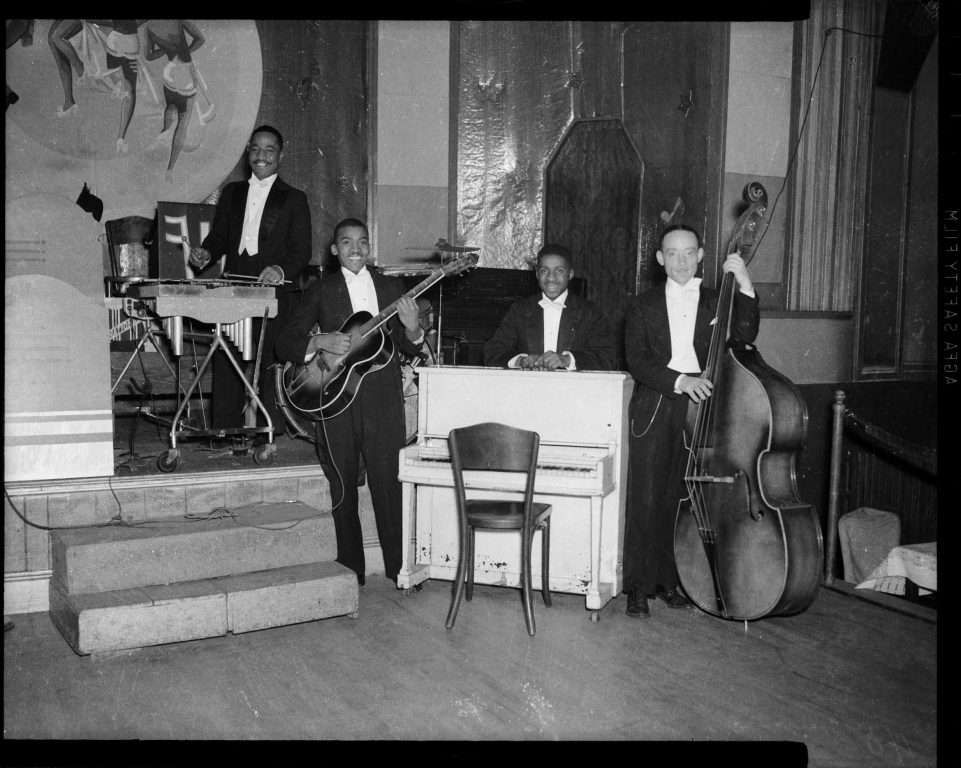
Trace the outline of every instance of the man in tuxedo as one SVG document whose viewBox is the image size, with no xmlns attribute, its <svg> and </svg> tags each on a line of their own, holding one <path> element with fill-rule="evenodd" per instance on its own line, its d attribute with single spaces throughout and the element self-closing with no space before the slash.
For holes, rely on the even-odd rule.
<svg viewBox="0 0 961 768">
<path fill-rule="evenodd" d="M 330 378 L 327 387 L 334 397 L 328 410 L 337 412 L 316 422 L 317 445 L 330 488 L 339 562 L 356 572 L 359 584 L 365 583 L 365 561 L 357 491 L 360 458 L 364 459 L 386 576 L 395 581 L 401 565 L 401 489 L 397 466 L 399 452 L 406 442 L 405 416 L 398 351 L 416 357 L 425 335 L 419 323 L 417 302 L 406 295 L 402 279 L 385 276 L 369 268 L 370 245 L 367 226 L 358 219 L 346 219 L 337 224 L 331 249 L 341 265 L 340 270 L 311 283 L 278 336 L 276 351 L 278 358 L 300 364 L 307 362 L 336 371 L 336 362 L 345 358 L 339 376 L 347 376 L 352 368 L 361 379 L 348 406 L 343 410 L 344 399 L 333 394 L 344 389 L 344 378 Z M 395 305 L 397 313 L 365 341 L 359 340 L 354 314 L 365 311 L 373 317 Z M 380 333 L 384 334 L 385 350 L 394 350 L 386 362 L 380 352 Z"/>
<path fill-rule="evenodd" d="M 673 532 L 678 503 L 683 494 L 683 473 L 686 457 L 682 436 L 689 402 L 699 403 L 711 396 L 712 383 L 702 375 L 710 344 L 718 297 L 717 291 L 704 287 L 695 275 L 704 254 L 697 231 L 685 225 L 673 225 L 664 230 L 656 257 L 668 276 L 665 284 L 651 289 L 634 298 L 626 314 L 625 341 L 627 366 L 636 383 L 630 407 L 629 465 L 623 553 L 623 585 L 628 597 L 626 614 L 636 618 L 650 615 L 649 598 L 655 596 L 674 609 L 690 604 L 678 588 L 678 577 L 673 554 Z M 724 272 L 732 272 L 739 286 L 733 300 L 732 337 L 741 343 L 752 343 L 757 334 L 759 321 L 758 304 L 746 266 L 738 254 L 730 254 L 722 266 Z"/>
<path fill-rule="evenodd" d="M 615 358 L 614 341 L 607 319 L 594 303 L 568 291 L 569 282 L 573 276 L 572 257 L 568 249 L 558 244 L 546 244 L 537 254 L 536 274 L 541 294 L 513 303 L 484 348 L 484 362 L 486 366 L 516 368 L 531 370 L 612 370 Z"/>
<path fill-rule="evenodd" d="M 189 261 L 200 277 L 216 277 L 220 271 L 214 266 L 225 256 L 224 272 L 257 278 L 276 286 L 277 316 L 267 321 L 258 380 L 260 397 L 269 413 L 276 434 L 283 434 L 285 424 L 282 410 L 278 404 L 270 368 L 276 361 L 274 347 L 278 331 L 285 323 L 292 304 L 292 284 L 311 259 L 311 220 L 306 195 L 280 179 L 278 173 L 283 157 L 283 138 L 278 130 L 267 124 L 254 129 L 247 150 L 247 159 L 252 175 L 248 181 L 230 183 L 224 188 L 217 205 L 211 230 L 200 247 L 191 248 Z M 213 359 L 212 425 L 216 429 L 243 428 L 244 422 L 245 388 L 223 352 L 218 350 Z M 262 318 L 254 322 L 255 339 L 260 339 Z M 263 414 L 258 413 L 258 425 L 265 426 Z"/>
</svg>

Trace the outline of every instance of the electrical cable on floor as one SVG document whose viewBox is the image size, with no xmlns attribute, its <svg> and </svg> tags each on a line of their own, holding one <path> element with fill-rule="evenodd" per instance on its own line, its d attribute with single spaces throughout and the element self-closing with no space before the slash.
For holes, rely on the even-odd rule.
<svg viewBox="0 0 961 768">
<path fill-rule="evenodd" d="M 184 516 L 186 520 L 213 520 L 228 517 L 236 519 L 236 513 L 225 507 L 216 507 L 205 513 L 186 512 Z"/>
<path fill-rule="evenodd" d="M 5 486 L 4 493 L 10 507 L 19 518 L 28 526 L 46 531 L 69 530 L 112 527 L 147 528 L 181 524 L 182 520 L 149 520 L 133 522 L 122 520 L 122 506 L 108 478 L 108 484 L 118 504 L 118 514 L 106 522 L 75 525 L 51 526 L 44 525 L 31 521 L 17 508 Z M 191 522 L 213 520 L 228 518 L 234 519 L 239 525 L 271 531 L 285 531 L 297 526 L 304 521 L 298 520 L 282 527 L 267 525 L 259 525 L 249 522 L 237 521 L 236 511 L 262 506 L 271 505 L 275 502 L 257 502 L 237 508 L 216 507 L 205 513 L 185 513 L 184 519 Z M 296 503 L 289 501 L 285 503 Z"/>
<path fill-rule="evenodd" d="M 237 520 L 237 512 L 265 506 L 272 506 L 277 503 L 299 503 L 289 500 L 285 502 L 254 502 L 237 508 L 216 507 L 205 513 L 186 513 L 185 518 L 192 520 L 209 520 L 220 519 L 228 517 L 233 519 L 240 525 L 264 530 L 279 531 L 288 530 L 300 524 L 304 520 L 298 520 L 288 525 L 281 527 L 269 525 L 259 525 L 245 521 Z"/>
<path fill-rule="evenodd" d="M 10 507 L 19 518 L 26 524 L 31 527 L 47 531 L 68 530 L 111 527 L 119 525 L 129 525 L 121 519 L 120 513 L 109 521 L 102 523 L 95 523 L 75 525 L 55 526 L 46 526 L 29 520 L 14 504 L 5 486 L 4 489 L 4 494 Z M 120 506 L 119 500 L 114 492 L 114 496 Z"/>
</svg>

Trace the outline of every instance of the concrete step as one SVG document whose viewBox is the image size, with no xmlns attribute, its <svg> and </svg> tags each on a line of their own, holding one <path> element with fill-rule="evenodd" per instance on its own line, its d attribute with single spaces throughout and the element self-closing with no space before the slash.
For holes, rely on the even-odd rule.
<svg viewBox="0 0 961 768">
<path fill-rule="evenodd" d="M 317 562 L 216 578 L 91 593 L 70 594 L 56 580 L 51 580 L 49 598 L 51 619 L 74 651 L 82 655 L 116 651 L 243 632 L 343 615 L 358 617 L 359 591 L 355 573 L 337 562 Z"/>
<path fill-rule="evenodd" d="M 263 502 L 233 509 L 234 517 L 188 520 L 183 517 L 157 519 L 137 525 L 54 531 L 50 533 L 52 570 L 51 585 L 56 584 L 68 595 L 115 591 L 148 586 L 187 582 L 332 560 L 336 558 L 336 540 L 332 515 L 300 502 Z"/>
</svg>

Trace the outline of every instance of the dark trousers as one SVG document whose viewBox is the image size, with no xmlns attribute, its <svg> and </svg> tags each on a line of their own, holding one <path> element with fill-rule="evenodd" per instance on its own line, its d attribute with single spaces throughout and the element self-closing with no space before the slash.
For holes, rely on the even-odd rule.
<svg viewBox="0 0 961 768">
<path fill-rule="evenodd" d="M 246 389 L 223 350 L 219 348 L 212 359 L 212 426 L 216 429 L 244 427 L 244 408 L 246 401 Z M 261 366 L 257 381 L 258 395 L 270 415 L 275 437 L 283 434 L 285 424 L 283 413 L 277 402 L 273 373 L 270 367 L 275 361 L 272 351 L 278 326 L 276 318 L 265 321 L 267 325 L 261 359 Z M 232 355 L 243 371 L 255 364 L 257 347 L 264 318 L 255 318 L 253 322 L 254 361 L 244 361 L 238 348 L 227 340 Z M 266 426 L 266 420 L 263 413 L 257 408 L 257 426 Z"/>
<path fill-rule="evenodd" d="M 684 493 L 683 477 L 687 456 L 683 443 L 683 434 L 689 398 L 683 395 L 671 399 L 662 396 L 652 421 L 639 424 L 632 419 L 629 441 L 629 463 L 623 556 L 623 589 L 639 588 L 644 594 L 653 595 L 657 586 L 676 587 L 678 582 L 673 550 L 673 534 L 678 502 Z"/>
<path fill-rule="evenodd" d="M 358 477 L 361 454 L 366 466 L 366 476 L 371 496 L 376 525 L 387 577 L 395 579 L 401 567 L 401 519 L 402 487 L 397 477 L 399 452 L 405 443 L 403 406 L 397 393 L 386 393 L 381 385 L 389 382 L 371 380 L 376 377 L 398 376 L 394 367 L 366 376 L 352 403 L 345 412 L 316 423 L 318 451 L 327 450 L 327 462 L 321 462 L 330 487 L 338 551 L 337 561 L 356 572 L 362 582 L 365 574 L 365 562 L 361 524 L 358 509 Z"/>
<path fill-rule="evenodd" d="M 296 302 L 294 292 L 288 287 L 280 287 L 276 289 L 277 313 L 273 319 L 254 318 L 253 329 L 254 361 L 259 342 L 261 329 L 266 321 L 257 386 L 258 395 L 270 416 L 275 438 L 285 432 L 285 419 L 277 397 L 272 366 L 277 362 L 274 351 L 277 338 Z M 246 389 L 222 350 L 217 350 L 212 361 L 212 425 L 215 429 L 244 427 L 243 411 L 246 400 Z M 245 251 L 234 259 L 232 271 L 238 274 L 258 275 L 261 269 Z M 243 371 L 254 363 L 242 361 L 238 348 L 228 341 L 232 353 Z M 266 420 L 263 413 L 257 408 L 257 426 L 266 426 Z"/>
</svg>

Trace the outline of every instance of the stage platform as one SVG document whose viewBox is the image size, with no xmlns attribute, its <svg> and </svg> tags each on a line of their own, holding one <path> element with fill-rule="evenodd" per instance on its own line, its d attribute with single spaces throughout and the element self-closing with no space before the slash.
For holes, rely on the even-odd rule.
<svg viewBox="0 0 961 768">
<path fill-rule="evenodd" d="M 232 450 L 228 447 L 212 448 L 210 438 L 178 438 L 177 446 L 181 453 L 177 469 L 165 476 L 174 477 L 184 474 L 227 471 L 241 473 L 255 469 L 307 467 L 314 470 L 320 470 L 314 443 L 299 437 L 290 437 L 286 431 L 274 438 L 277 449 L 274 462 L 263 466 L 256 465 L 249 451 Z M 118 478 L 164 475 L 157 466 L 157 458 L 170 447 L 169 429 L 145 418 L 131 415 L 114 417 L 114 476 Z"/>
<path fill-rule="evenodd" d="M 4 544 L 5 548 L 4 597 L 5 615 L 48 610 L 48 584 L 52 571 L 50 530 L 77 526 L 134 525 L 177 516 L 194 517 L 206 515 L 219 508 L 234 509 L 265 502 L 300 502 L 323 511 L 330 511 L 329 486 L 319 464 L 314 444 L 306 440 L 282 435 L 277 439 L 276 457 L 269 465 L 258 465 L 251 454 L 224 448 L 212 449 L 209 439 L 177 440 L 181 455 L 176 471 L 166 474 L 157 467 L 157 457 L 169 447 L 169 431 L 141 417 L 115 417 L 114 468 L 112 476 L 67 478 L 6 483 Z M 368 492 L 361 488 L 361 522 L 372 556 L 368 558 L 368 573 L 382 568 Z"/>
</svg>

